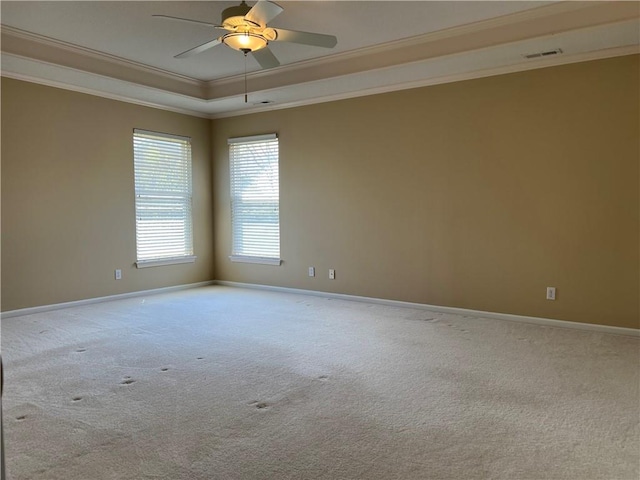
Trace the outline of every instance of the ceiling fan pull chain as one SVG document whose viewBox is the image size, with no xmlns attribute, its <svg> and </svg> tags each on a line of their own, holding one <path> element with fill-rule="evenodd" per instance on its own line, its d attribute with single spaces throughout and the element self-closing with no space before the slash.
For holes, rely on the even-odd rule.
<svg viewBox="0 0 640 480">
<path fill-rule="evenodd" d="M 247 90 L 247 53 L 245 50 L 244 55 L 244 71 L 245 69 L 244 76 L 244 88 L 245 92 L 244 97 L 244 102 L 247 103 L 247 97 L 248 99 Z"/>
</svg>

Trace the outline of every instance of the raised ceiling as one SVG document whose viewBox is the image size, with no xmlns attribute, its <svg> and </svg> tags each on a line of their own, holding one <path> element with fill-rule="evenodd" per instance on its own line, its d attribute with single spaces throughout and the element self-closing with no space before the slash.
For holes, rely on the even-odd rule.
<svg viewBox="0 0 640 480">
<path fill-rule="evenodd" d="M 2 75 L 212 118 L 287 107 L 586 60 L 637 53 L 640 40 L 640 2 L 626 2 L 342 1 L 278 1 L 284 10 L 269 26 L 336 35 L 339 44 L 333 49 L 275 42 L 269 45 L 282 66 L 261 71 L 254 59 L 222 45 L 183 60 L 172 56 L 221 35 L 210 27 L 153 18 L 153 13 L 219 23 L 222 10 L 239 2 L 146 1 L 108 2 L 4 1 L 0 3 L 2 27 Z M 529 59 L 524 55 L 560 49 L 562 53 Z M 248 103 L 244 102 L 244 74 L 246 67 L 249 93 Z"/>
</svg>

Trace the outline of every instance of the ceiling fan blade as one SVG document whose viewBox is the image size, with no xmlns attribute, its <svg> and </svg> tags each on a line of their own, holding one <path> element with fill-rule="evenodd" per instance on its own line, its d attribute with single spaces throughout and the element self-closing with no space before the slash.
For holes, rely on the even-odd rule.
<svg viewBox="0 0 640 480">
<path fill-rule="evenodd" d="M 280 65 L 279 61 L 268 47 L 267 47 L 251 52 L 253 56 L 258 62 L 263 69 L 275 68 Z"/>
<path fill-rule="evenodd" d="M 223 26 L 207 22 L 189 19 L 178 17 L 162 15 L 155 14 L 151 16 L 158 18 L 185 22 L 194 23 L 198 24 L 212 27 L 220 29 L 224 29 Z"/>
<path fill-rule="evenodd" d="M 269 22 L 282 12 L 284 9 L 277 4 L 267 0 L 259 0 L 245 16 L 246 20 L 264 27 Z"/>
<path fill-rule="evenodd" d="M 220 39 L 215 39 L 206 42 L 200 45 L 183 52 L 175 56 L 174 58 L 183 58 L 191 56 L 200 53 L 213 47 L 221 43 Z"/>
<path fill-rule="evenodd" d="M 308 32 L 289 30 L 277 28 L 275 30 L 277 34 L 276 41 L 282 41 L 321 47 L 328 48 L 333 48 L 337 43 L 337 38 L 332 35 L 321 34 Z"/>
</svg>

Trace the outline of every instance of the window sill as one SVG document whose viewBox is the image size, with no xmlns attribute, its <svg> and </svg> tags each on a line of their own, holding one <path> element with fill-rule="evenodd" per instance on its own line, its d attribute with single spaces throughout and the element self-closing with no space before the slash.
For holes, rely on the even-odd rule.
<svg viewBox="0 0 640 480">
<path fill-rule="evenodd" d="M 138 269 L 152 267 L 169 265 L 190 263 L 194 263 L 197 257 L 195 256 L 183 256 L 177 257 L 145 260 L 141 260 L 137 261 L 135 265 Z"/>
<path fill-rule="evenodd" d="M 259 257 L 253 257 L 237 255 L 232 255 L 229 257 L 232 262 L 243 263 L 263 264 L 266 265 L 280 266 L 282 262 L 281 258 Z"/>
</svg>

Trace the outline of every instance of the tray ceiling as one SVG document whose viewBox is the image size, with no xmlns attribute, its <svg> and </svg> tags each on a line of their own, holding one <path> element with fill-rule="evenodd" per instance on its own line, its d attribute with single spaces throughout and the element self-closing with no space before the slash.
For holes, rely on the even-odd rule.
<svg viewBox="0 0 640 480">
<path fill-rule="evenodd" d="M 173 59 L 174 55 L 220 35 L 209 27 L 152 18 L 153 13 L 219 23 L 221 11 L 237 2 L 146 1 L 110 2 L 4 1 L 0 3 L 2 27 L 2 75 L 212 118 L 351 97 L 464 79 L 638 52 L 640 4 L 636 2 L 561 2 L 407 1 L 286 1 L 278 2 L 285 10 L 269 25 L 277 27 L 336 35 L 339 44 L 333 49 L 278 42 L 269 45 L 282 66 L 261 71 L 255 60 L 223 45 L 186 59 Z M 525 54 L 561 49 L 562 53 L 527 60 Z M 244 74 L 246 68 L 250 101 L 244 102 Z"/>
</svg>

